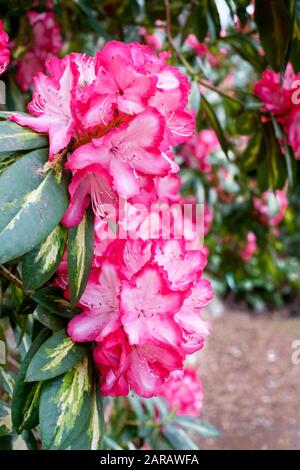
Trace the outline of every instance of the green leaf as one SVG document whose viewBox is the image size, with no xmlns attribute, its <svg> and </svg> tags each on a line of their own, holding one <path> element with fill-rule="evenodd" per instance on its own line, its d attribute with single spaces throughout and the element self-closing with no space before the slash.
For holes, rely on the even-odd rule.
<svg viewBox="0 0 300 470">
<path fill-rule="evenodd" d="M 297 25 L 300 31 L 300 0 L 295 0 L 295 14 Z"/>
<path fill-rule="evenodd" d="M 98 382 L 94 379 L 94 384 L 92 396 L 92 401 L 91 405 L 90 416 L 87 428 L 79 435 L 79 437 L 72 442 L 71 447 L 72 450 L 100 450 L 101 448 L 104 430 L 104 421 L 103 408 L 102 397 L 99 390 L 99 386 Z"/>
<path fill-rule="evenodd" d="M 58 331 L 64 327 L 64 323 L 62 319 L 55 315 L 50 312 L 42 307 L 38 305 L 34 311 L 33 314 L 33 318 L 35 319 L 45 326 L 54 331 Z"/>
<path fill-rule="evenodd" d="M 55 272 L 60 262 L 64 252 L 67 236 L 67 229 L 61 225 L 57 225 L 54 229 L 43 242 L 24 256 L 22 262 L 22 277 L 25 289 L 30 290 L 34 290 L 45 284 L 52 276 Z"/>
<path fill-rule="evenodd" d="M 188 435 L 184 430 L 177 426 L 175 426 L 167 422 L 164 426 L 162 433 L 172 446 L 176 450 L 198 450 L 198 447 Z"/>
<path fill-rule="evenodd" d="M 12 420 L 14 428 L 19 435 L 24 429 L 31 429 L 38 424 L 38 405 L 39 391 L 40 387 L 39 383 L 35 384 L 25 382 L 25 379 L 30 362 L 40 347 L 47 339 L 49 335 L 49 331 L 45 328 L 38 335 L 33 342 L 25 358 L 22 362 L 15 384 L 12 402 Z"/>
<path fill-rule="evenodd" d="M 19 435 L 15 433 L 12 434 L 12 450 L 37 450 L 37 444 L 32 432 L 28 431 L 24 431 L 23 433 Z"/>
<path fill-rule="evenodd" d="M 12 450 L 12 441 L 11 436 L 7 435 L 6 436 L 0 437 L 0 450 Z"/>
<path fill-rule="evenodd" d="M 40 423 L 43 448 L 52 450 L 65 449 L 86 430 L 89 421 L 92 404 L 92 388 L 91 375 L 87 355 L 77 365 L 77 366 L 58 377 L 44 383 L 42 390 L 40 402 Z"/>
<path fill-rule="evenodd" d="M 86 18 L 86 20 L 89 24 L 92 30 L 98 34 L 106 40 L 110 39 L 105 28 L 100 21 L 98 21 L 94 14 L 94 11 L 93 11 L 85 0 L 78 0 L 77 4 L 84 14 Z"/>
<path fill-rule="evenodd" d="M 232 46 L 236 53 L 240 55 L 242 58 L 248 62 L 260 72 L 263 70 L 264 65 L 264 61 L 262 57 L 259 52 L 256 42 L 249 37 L 241 34 L 236 34 L 233 36 L 225 37 L 224 41 L 228 43 Z"/>
<path fill-rule="evenodd" d="M 206 10 L 207 6 L 206 4 L 206 0 L 199 0 L 199 2 L 191 5 L 191 9 L 185 24 L 182 31 L 182 35 L 183 42 L 191 31 L 192 31 L 200 42 L 203 42 L 207 34 L 208 28 Z"/>
<path fill-rule="evenodd" d="M 286 182 L 287 176 L 286 164 L 284 155 L 281 152 L 273 130 L 272 124 L 269 123 L 264 126 L 264 135 L 261 149 L 261 153 L 264 157 L 258 168 L 258 184 L 261 190 L 263 191 L 270 188 L 273 189 L 283 188 Z"/>
<path fill-rule="evenodd" d="M 179 424 L 184 427 L 189 431 L 195 432 L 196 433 L 202 437 L 207 438 L 216 438 L 219 436 L 219 432 L 213 425 L 209 424 L 202 423 L 201 421 L 193 417 L 185 416 L 175 416 L 173 419 L 174 422 Z"/>
<path fill-rule="evenodd" d="M 13 151 L 7 152 L 4 151 L 3 153 L 1 150 L 0 155 L 0 162 L 4 160 L 11 159 L 16 156 L 21 154 L 19 154 Z"/>
<path fill-rule="evenodd" d="M 244 111 L 243 113 L 238 115 L 237 117 L 236 128 L 237 133 L 241 135 L 252 135 L 256 129 L 260 128 L 261 118 L 259 113 L 257 113 L 250 111 Z"/>
<path fill-rule="evenodd" d="M 23 127 L 11 121 L 0 121 L 0 146 L 1 152 L 14 152 L 22 150 L 31 150 L 40 148 L 48 146 L 48 137 L 44 135 L 37 133 L 26 127 Z"/>
<path fill-rule="evenodd" d="M 83 345 L 75 343 L 72 340 L 67 334 L 65 329 L 62 329 L 49 338 L 38 350 L 31 361 L 27 371 L 26 378 L 27 382 L 47 380 L 59 376 L 76 365 L 81 360 L 85 353 L 85 348 Z"/>
<path fill-rule="evenodd" d="M 121 446 L 110 437 L 105 435 L 103 439 L 105 445 L 105 449 L 108 450 L 124 450 Z"/>
<path fill-rule="evenodd" d="M 58 179 L 53 170 L 43 173 L 43 164 L 48 160 L 48 149 L 40 149 L 29 153 L 11 165 L 0 177 L 0 263 L 4 263 L 21 256 L 32 249 L 48 236 L 59 222 L 68 205 L 67 183 L 64 178 Z"/>
<path fill-rule="evenodd" d="M 253 170 L 257 167 L 262 143 L 263 136 L 262 132 L 258 132 L 256 133 L 255 133 L 241 157 L 241 167 L 244 172 L 249 172 Z"/>
<path fill-rule="evenodd" d="M 63 297 L 63 293 L 61 289 L 57 287 L 53 286 L 42 288 L 32 294 L 31 298 L 38 304 L 42 307 L 49 311 L 49 312 L 65 318 L 72 318 L 79 311 L 75 310 L 72 310 L 69 302 Z"/>
<path fill-rule="evenodd" d="M 219 14 L 218 9 L 214 0 L 207 0 L 208 3 L 207 8 L 207 17 L 208 27 L 210 32 L 211 40 L 214 41 L 220 36 L 221 26 Z"/>
<path fill-rule="evenodd" d="M 204 112 L 209 122 L 216 133 L 217 136 L 219 140 L 221 146 L 225 154 L 227 155 L 228 149 L 228 143 L 225 136 L 216 114 L 213 108 L 204 95 L 202 93 L 201 98 L 201 108 Z"/>
<path fill-rule="evenodd" d="M 288 144 L 287 140 L 287 136 L 283 129 L 277 121 L 273 115 L 272 117 L 272 122 L 276 138 L 282 143 L 284 151 L 284 155 L 285 159 L 287 176 L 289 184 L 289 190 L 292 189 L 296 181 L 296 176 L 297 172 L 296 167 L 296 160 L 293 154 L 291 149 Z"/>
<path fill-rule="evenodd" d="M 90 207 L 86 212 L 80 224 L 76 227 L 69 229 L 68 250 L 68 270 L 70 290 L 70 295 L 71 305 L 75 306 L 78 302 L 86 286 L 92 262 L 94 247 L 94 221 L 93 212 Z"/>
<path fill-rule="evenodd" d="M 0 385 L 3 390 L 10 396 L 8 397 L 12 397 L 14 385 L 15 382 L 14 379 L 10 373 L 4 370 L 4 368 L 0 366 Z"/>
<path fill-rule="evenodd" d="M 289 46 L 290 40 L 293 30 L 291 9 L 290 9 L 290 0 L 255 0 L 255 17 L 261 41 L 263 47 L 268 61 L 275 71 L 279 72 L 284 64 L 285 59 Z"/>
</svg>

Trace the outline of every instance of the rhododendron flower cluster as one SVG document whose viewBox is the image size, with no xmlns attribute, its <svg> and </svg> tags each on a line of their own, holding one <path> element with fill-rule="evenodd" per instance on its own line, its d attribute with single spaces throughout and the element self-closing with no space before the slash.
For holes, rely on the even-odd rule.
<svg viewBox="0 0 300 470">
<path fill-rule="evenodd" d="M 209 129 L 202 130 L 188 141 L 185 144 L 181 150 L 181 154 L 185 160 L 188 166 L 194 169 L 200 169 L 200 171 L 206 173 L 210 173 L 212 166 L 209 160 L 210 154 L 214 152 L 220 148 L 219 141 L 214 131 Z"/>
<path fill-rule="evenodd" d="M 247 235 L 246 244 L 241 253 L 241 255 L 242 259 L 246 261 L 250 260 L 253 256 L 257 249 L 257 245 L 256 236 L 254 232 L 251 231 L 247 233 Z"/>
<path fill-rule="evenodd" d="M 202 383 L 196 372 L 193 368 L 185 368 L 183 371 L 172 373 L 161 389 L 161 394 L 166 400 L 170 410 L 175 410 L 176 415 L 199 417 L 203 404 L 203 388 Z"/>
<path fill-rule="evenodd" d="M 1 19 L 0 22 L 0 75 L 4 73 L 6 70 L 9 63 L 10 57 L 9 49 L 7 48 L 8 40 L 8 34 L 4 31 Z"/>
<path fill-rule="evenodd" d="M 300 73 L 295 74 L 292 65 L 288 63 L 283 84 L 281 85 L 280 73 L 276 73 L 270 70 L 264 71 L 261 79 L 257 81 L 254 87 L 254 91 L 264 104 L 264 110 L 274 115 L 283 126 L 287 136 L 288 143 L 292 148 L 297 159 L 300 159 L 300 133 L 299 129 L 300 115 L 299 85 Z"/>
<path fill-rule="evenodd" d="M 13 114 L 10 118 L 18 123 L 49 134 L 49 164 L 56 164 L 58 159 L 65 159 L 65 168 L 71 171 L 72 177 L 69 187 L 70 203 L 62 221 L 67 227 L 79 224 L 87 207 L 91 204 L 95 215 L 94 257 L 88 282 L 78 305 L 82 312 L 69 321 L 68 332 L 74 342 L 96 342 L 92 354 L 101 379 L 101 389 L 104 395 L 127 395 L 131 389 L 143 397 L 151 397 L 159 394 L 162 386 L 172 372 L 181 370 L 187 355 L 201 349 L 210 330 L 208 324 L 201 319 L 200 310 L 212 299 L 212 290 L 209 282 L 201 277 L 206 264 L 206 254 L 195 234 L 198 221 L 184 214 L 184 202 L 179 193 L 181 183 L 177 175 L 178 166 L 174 161 L 172 146 L 183 143 L 193 136 L 195 121 L 193 112 L 187 108 L 190 86 L 188 80 L 176 68 L 167 64 L 168 53 L 156 54 L 147 46 L 109 42 L 93 58 L 80 54 L 71 54 L 62 59 L 52 58 L 47 61 L 48 76 L 40 72 L 34 79 L 33 98 L 28 108 L 32 116 Z M 69 292 L 66 254 L 57 272 L 55 283 L 63 289 L 68 299 Z M 167 211 L 169 204 L 177 203 L 175 212 L 171 212 L 169 227 L 163 212 L 159 212 L 157 225 L 153 224 L 158 215 L 148 211 L 154 201 L 163 204 Z M 180 224 L 183 219 L 187 220 L 187 231 Z M 114 222 L 119 229 L 116 237 L 114 231 Z M 120 230 L 125 231 L 126 236 L 120 237 Z M 125 202 L 126 210 L 119 201 Z"/>
<path fill-rule="evenodd" d="M 27 15 L 32 31 L 33 40 L 32 41 L 32 45 L 28 52 L 17 63 L 17 70 L 16 79 L 22 91 L 28 91 L 33 83 L 33 77 L 39 72 L 45 72 L 47 59 L 57 54 L 63 47 L 63 39 L 61 35 L 60 27 L 53 12 L 47 12 L 39 13 L 35 11 L 28 11 Z"/>
<path fill-rule="evenodd" d="M 103 255 L 98 255 L 96 266 L 92 270 L 87 286 L 78 306 L 83 310 L 69 322 L 68 332 L 74 342 L 84 342 L 95 341 L 94 359 L 101 378 L 101 389 L 104 395 L 127 395 L 130 390 L 134 390 L 139 396 L 150 397 L 160 394 L 160 388 L 172 372 L 181 370 L 186 356 L 202 348 L 206 337 L 210 331 L 209 325 L 199 316 L 200 311 L 211 300 L 213 295 L 209 281 L 201 278 L 206 262 L 204 250 L 186 250 L 185 240 L 138 239 L 115 240 L 103 245 Z M 65 288 L 65 294 L 68 298 L 66 263 L 62 262 L 55 283 Z M 96 240 L 95 252 L 99 252 L 99 247 L 103 242 Z"/>
<path fill-rule="evenodd" d="M 110 42 L 105 45 L 95 58 L 80 54 L 71 54 L 62 59 L 53 58 L 47 61 L 49 76 L 39 73 L 34 79 L 34 88 L 33 99 L 28 108 L 32 116 L 14 114 L 10 118 L 23 125 L 26 125 L 40 132 L 48 132 L 50 143 L 50 161 L 61 151 L 67 150 L 69 154 L 66 166 L 72 173 L 74 177 L 70 187 L 71 200 L 69 210 L 64 219 L 64 223 L 69 226 L 78 224 L 91 197 L 95 214 L 104 217 L 103 205 L 117 196 L 126 198 L 143 197 L 143 201 L 155 200 L 157 196 L 153 185 L 155 178 L 167 176 L 179 170 L 170 147 L 183 143 L 193 135 L 195 123 L 194 112 L 186 108 L 190 86 L 186 77 L 179 72 L 177 68 L 167 65 L 168 52 L 157 55 L 148 47 L 137 43 L 127 44 L 119 42 Z"/>
<path fill-rule="evenodd" d="M 285 190 L 277 190 L 273 192 L 269 190 L 264 192 L 261 198 L 254 197 L 253 201 L 254 207 L 262 223 L 271 227 L 274 227 L 280 224 L 284 217 L 288 206 L 288 202 Z"/>
</svg>

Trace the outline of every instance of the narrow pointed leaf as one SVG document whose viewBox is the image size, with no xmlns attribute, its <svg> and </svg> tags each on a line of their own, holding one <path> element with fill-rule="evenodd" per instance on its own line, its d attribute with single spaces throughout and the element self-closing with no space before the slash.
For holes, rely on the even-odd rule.
<svg viewBox="0 0 300 470">
<path fill-rule="evenodd" d="M 22 262 L 22 277 L 26 290 L 34 290 L 42 286 L 50 279 L 55 272 L 60 262 L 63 255 L 67 236 L 67 229 L 60 225 L 57 225 L 44 241 L 24 256 Z"/>
<path fill-rule="evenodd" d="M 52 330 L 55 331 L 61 330 L 64 326 L 64 321 L 59 317 L 40 306 L 38 305 L 34 311 L 33 314 L 33 318 L 35 319 L 43 325 Z"/>
<path fill-rule="evenodd" d="M 6 371 L 5 371 L 3 367 L 0 367 L 0 385 L 3 390 L 11 397 L 12 397 L 14 385 L 14 379 L 10 373 Z"/>
<path fill-rule="evenodd" d="M 25 382 L 25 379 L 28 367 L 33 357 L 40 347 L 47 339 L 49 335 L 49 331 L 47 329 L 43 329 L 35 339 L 30 348 L 25 358 L 22 362 L 15 384 L 12 402 L 12 419 L 14 428 L 17 433 L 21 433 L 24 429 L 30 429 L 34 427 L 38 424 L 38 397 L 37 393 L 39 385 Z"/>
<path fill-rule="evenodd" d="M 174 418 L 174 422 L 179 424 L 184 427 L 187 431 L 191 431 L 196 433 L 202 437 L 207 438 L 217 438 L 219 435 L 219 431 L 213 425 L 209 424 L 203 423 L 199 420 L 193 417 L 185 416 L 175 416 Z"/>
<path fill-rule="evenodd" d="M 167 423 L 163 429 L 163 434 L 165 438 L 169 441 L 172 446 L 174 450 L 198 450 L 198 447 L 188 435 L 185 431 L 177 426 Z"/>
<path fill-rule="evenodd" d="M 204 95 L 201 95 L 201 109 L 205 114 L 210 124 L 214 130 L 219 140 L 221 146 L 225 154 L 227 154 L 228 150 L 228 143 L 224 134 L 223 130 L 221 126 L 218 118 L 213 108 L 209 102 L 207 100 Z"/>
<path fill-rule="evenodd" d="M 63 296 L 63 291 L 59 288 L 54 286 L 51 286 L 38 289 L 31 297 L 37 304 L 50 311 L 49 312 L 65 318 L 72 318 L 77 312 L 76 310 L 72 311 L 70 304 Z"/>
<path fill-rule="evenodd" d="M 264 49 L 268 61 L 275 71 L 279 72 L 283 66 L 288 49 L 291 36 L 293 31 L 292 22 L 292 14 L 290 6 L 290 0 L 255 0 L 255 19 L 258 29 L 262 45 Z"/>
<path fill-rule="evenodd" d="M 86 286 L 92 262 L 94 243 L 94 221 L 92 209 L 90 207 L 86 212 L 80 224 L 69 231 L 68 248 L 68 270 L 70 290 L 70 295 L 71 305 L 75 306 L 78 302 Z"/>
<path fill-rule="evenodd" d="M 100 393 L 99 385 L 95 379 L 92 396 L 92 400 L 90 414 L 90 418 L 86 429 L 81 434 L 77 439 L 72 442 L 71 447 L 72 450 L 100 450 L 101 448 L 104 430 L 104 423 L 103 408 L 102 397 Z"/>
</svg>

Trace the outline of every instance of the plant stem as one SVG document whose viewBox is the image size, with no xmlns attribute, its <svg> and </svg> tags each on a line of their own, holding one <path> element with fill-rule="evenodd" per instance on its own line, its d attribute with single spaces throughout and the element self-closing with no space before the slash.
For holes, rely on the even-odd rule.
<svg viewBox="0 0 300 470">
<path fill-rule="evenodd" d="M 166 20 L 166 33 L 168 41 L 178 58 L 185 67 L 189 74 L 193 76 L 196 82 L 204 87 L 213 91 L 223 97 L 234 102 L 243 108 L 244 106 L 243 102 L 227 94 L 218 88 L 213 85 L 208 83 L 200 78 L 198 72 L 196 72 L 183 55 L 178 49 L 175 43 L 171 33 L 171 16 L 170 5 L 169 0 L 164 0 Z"/>
<path fill-rule="evenodd" d="M 16 276 L 9 271 L 5 266 L 1 265 L 0 266 L 0 274 L 1 274 L 7 279 L 14 284 L 20 288 L 24 291 L 24 287 L 22 281 Z"/>
</svg>

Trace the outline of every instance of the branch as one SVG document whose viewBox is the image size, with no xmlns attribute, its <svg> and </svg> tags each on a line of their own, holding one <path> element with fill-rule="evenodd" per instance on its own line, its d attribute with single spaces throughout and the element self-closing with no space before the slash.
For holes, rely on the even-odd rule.
<svg viewBox="0 0 300 470">
<path fill-rule="evenodd" d="M 11 273 L 7 268 L 2 265 L 0 265 L 0 273 L 7 279 L 14 284 L 20 288 L 24 291 L 24 287 L 22 282 L 18 277 Z"/>
<path fill-rule="evenodd" d="M 171 13 L 169 0 L 164 0 L 166 20 L 166 28 L 165 26 L 167 38 L 170 45 L 178 58 L 185 67 L 189 74 L 193 76 L 196 82 L 204 87 L 213 91 L 221 96 L 238 104 L 242 107 L 244 107 L 243 102 L 227 94 L 213 85 L 206 82 L 199 77 L 199 73 L 194 70 L 184 56 L 178 49 L 175 43 L 171 33 Z"/>
</svg>

